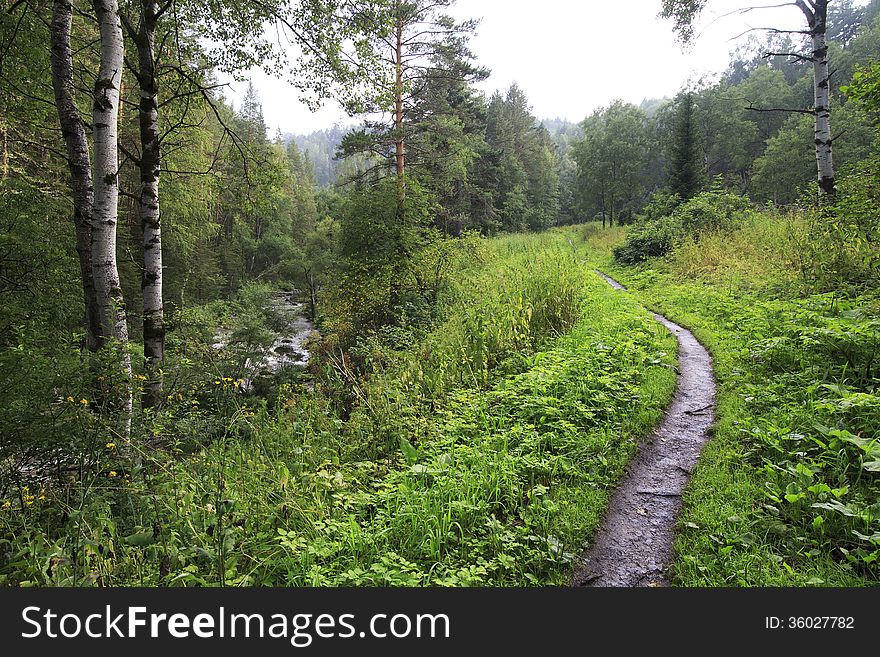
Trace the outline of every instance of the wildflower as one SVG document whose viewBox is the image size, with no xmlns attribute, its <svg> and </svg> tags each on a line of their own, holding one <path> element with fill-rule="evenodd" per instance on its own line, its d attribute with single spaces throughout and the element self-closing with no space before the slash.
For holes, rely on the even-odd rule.
<svg viewBox="0 0 880 657">
<path fill-rule="evenodd" d="M 0 509 L 6 510 L 10 508 L 11 508 L 11 502 L 7 500 L 3 502 L 2 506 L 0 506 Z"/>
<path fill-rule="evenodd" d="M 111 470 L 108 474 L 108 477 L 113 478 L 117 476 L 117 472 L 115 470 Z"/>
<path fill-rule="evenodd" d="M 104 446 L 108 449 L 113 449 L 116 447 L 115 443 L 111 442 L 109 442 Z"/>
<path fill-rule="evenodd" d="M 44 501 L 46 498 L 47 497 L 43 494 L 41 494 L 37 499 L 41 501 Z"/>
<path fill-rule="evenodd" d="M 71 396 L 67 396 L 66 401 L 71 403 L 75 401 L 73 397 Z"/>
<path fill-rule="evenodd" d="M 80 404 L 84 405 L 85 407 L 89 403 L 87 399 L 84 398 L 80 400 Z"/>
</svg>

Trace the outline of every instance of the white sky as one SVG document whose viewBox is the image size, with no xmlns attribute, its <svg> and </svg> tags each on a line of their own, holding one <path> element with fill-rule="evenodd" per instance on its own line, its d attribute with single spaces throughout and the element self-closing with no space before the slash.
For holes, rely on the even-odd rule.
<svg viewBox="0 0 880 657">
<path fill-rule="evenodd" d="M 728 64 L 730 52 L 748 37 L 733 38 L 751 28 L 804 29 L 804 17 L 795 6 L 751 11 L 745 15 L 723 15 L 741 7 L 780 4 L 779 0 L 710 0 L 700 21 L 695 45 L 684 53 L 672 34 L 671 22 L 658 18 L 661 0 L 458 0 L 451 13 L 458 18 L 482 18 L 476 37 L 470 42 L 480 64 L 492 69 L 492 76 L 481 85 L 487 93 L 508 87 L 514 80 L 524 89 L 538 118 L 564 118 L 578 122 L 595 109 L 617 98 L 638 104 L 644 99 L 674 95 L 685 83 L 702 75 L 722 72 Z M 272 136 L 278 127 L 283 132 L 302 134 L 350 121 L 332 102 L 314 114 L 298 101 L 296 89 L 256 71 L 251 77 L 262 99 L 264 115 Z M 233 83 L 231 96 L 237 104 L 245 85 Z"/>
</svg>

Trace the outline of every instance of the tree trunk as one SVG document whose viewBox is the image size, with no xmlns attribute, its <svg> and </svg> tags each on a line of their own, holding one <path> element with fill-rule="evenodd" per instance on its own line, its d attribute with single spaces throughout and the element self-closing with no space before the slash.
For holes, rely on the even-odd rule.
<svg viewBox="0 0 880 657">
<path fill-rule="evenodd" d="M 156 0 L 142 0 L 140 27 L 135 39 L 138 55 L 139 111 L 139 128 L 141 151 L 139 164 L 140 176 L 140 189 L 138 212 L 142 232 L 143 250 L 142 296 L 143 300 L 143 332 L 146 380 L 142 397 L 142 407 L 147 408 L 155 407 L 161 402 L 163 386 L 161 370 L 164 359 L 165 337 L 163 300 L 162 255 L 159 192 L 161 159 L 158 114 L 158 89 L 155 66 L 155 35 L 158 8 Z"/>
<path fill-rule="evenodd" d="M 313 322 L 316 318 L 317 298 L 317 284 L 313 270 L 304 266 L 303 267 L 306 283 L 308 287 L 309 297 L 309 309 L 308 316 Z"/>
<path fill-rule="evenodd" d="M 88 142 L 81 116 L 74 100 L 72 52 L 71 48 L 72 0 L 55 0 L 50 27 L 51 65 L 51 75 L 59 121 L 67 151 L 67 159 L 70 172 L 76 247 L 79 259 L 85 310 L 86 346 L 91 351 L 96 350 L 101 340 L 101 324 L 94 286 L 92 260 L 92 229 L 94 198 Z"/>
<path fill-rule="evenodd" d="M 125 435 L 129 436 L 132 404 L 131 375 L 131 360 L 128 351 L 128 328 L 116 257 L 116 240 L 118 213 L 118 121 L 124 47 L 117 0 L 92 0 L 100 31 L 100 65 L 94 88 L 93 107 L 94 193 L 94 207 L 92 233 L 92 260 L 97 306 L 102 327 L 102 346 L 108 337 L 115 339 L 122 350 L 122 373 L 127 391 L 121 403 L 125 412 Z"/>
<path fill-rule="evenodd" d="M 835 177 L 832 153 L 832 137 L 830 123 L 830 76 L 828 60 L 828 47 L 826 37 L 828 0 L 818 0 L 809 6 L 802 0 L 797 0 L 797 4 L 804 14 L 809 25 L 812 44 L 812 59 L 814 82 L 815 141 L 818 181 L 820 197 L 827 198 L 834 195 L 835 188 Z"/>
<path fill-rule="evenodd" d="M 395 65 L 396 69 L 395 74 L 395 162 L 398 181 L 398 193 L 400 204 L 405 200 L 405 158 L 403 102 L 404 87 L 403 80 L 403 19 L 399 14 L 401 8 L 397 2 L 398 20 L 395 31 Z"/>
<path fill-rule="evenodd" d="M 9 162 L 8 153 L 8 143 L 7 130 L 0 118 L 0 180 L 5 179 L 8 175 L 8 160 Z"/>
<path fill-rule="evenodd" d="M 405 165 L 404 106 L 403 96 L 404 92 L 403 46 L 404 26 L 400 0 L 395 0 L 396 23 L 395 28 L 395 88 L 394 121 L 395 165 L 397 183 L 396 216 L 398 228 L 401 232 L 405 231 L 405 222 L 404 209 L 406 198 Z M 394 262 L 389 289 L 389 310 L 397 305 L 400 298 L 402 270 L 408 255 L 402 241 L 403 235 L 398 236 L 398 255 Z"/>
</svg>

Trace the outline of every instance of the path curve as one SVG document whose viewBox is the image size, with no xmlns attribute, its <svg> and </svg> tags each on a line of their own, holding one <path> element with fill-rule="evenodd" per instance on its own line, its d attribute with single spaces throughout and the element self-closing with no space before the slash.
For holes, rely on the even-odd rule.
<svg viewBox="0 0 880 657">
<path fill-rule="evenodd" d="M 676 392 L 662 422 L 640 446 L 612 498 L 603 521 L 571 579 L 571 586 L 626 587 L 669 585 L 668 569 L 672 562 L 675 523 L 681 508 L 681 495 L 703 446 L 709 437 L 708 430 L 714 420 L 715 388 L 710 354 L 689 331 L 658 314 L 652 313 L 653 317 L 673 333 L 678 341 L 678 375 Z M 597 271 L 613 288 L 626 291 L 625 287 L 603 273 Z"/>
</svg>

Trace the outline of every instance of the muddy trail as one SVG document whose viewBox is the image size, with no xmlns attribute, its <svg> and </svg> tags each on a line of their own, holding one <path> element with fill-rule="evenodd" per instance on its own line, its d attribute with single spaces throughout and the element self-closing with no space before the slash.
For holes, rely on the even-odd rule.
<svg viewBox="0 0 880 657">
<path fill-rule="evenodd" d="M 571 586 L 619 587 L 660 586 L 669 585 L 668 570 L 672 562 L 675 524 L 681 508 L 682 494 L 708 436 L 708 430 L 714 419 L 715 388 L 710 354 L 690 332 L 660 315 L 652 313 L 653 317 L 673 333 L 678 341 L 679 368 L 675 395 L 661 423 L 642 443 L 615 491 L 602 523 L 571 578 Z M 624 291 L 624 287 L 601 272 L 596 272 L 615 288 Z"/>
</svg>

